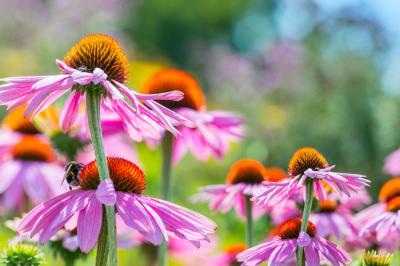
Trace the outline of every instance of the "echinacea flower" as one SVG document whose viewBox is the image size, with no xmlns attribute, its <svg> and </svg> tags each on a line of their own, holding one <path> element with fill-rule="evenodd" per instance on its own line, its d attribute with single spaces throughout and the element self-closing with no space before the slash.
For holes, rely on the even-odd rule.
<svg viewBox="0 0 400 266">
<path fill-rule="evenodd" d="M 389 154 L 385 160 L 384 169 L 385 172 L 393 176 L 397 176 L 400 175 L 400 149 L 398 149 L 396 150 L 390 154 Z"/>
<path fill-rule="evenodd" d="M 103 211 L 102 204 L 115 206 L 117 218 L 120 217 L 126 225 L 141 233 L 145 240 L 155 245 L 160 245 L 163 239 L 168 241 L 169 237 L 186 240 L 199 247 L 202 241 L 209 241 L 207 234 L 215 232 L 216 226 L 212 221 L 201 215 L 174 204 L 143 195 L 146 185 L 145 177 L 140 168 L 125 159 L 108 157 L 107 162 L 110 178 L 100 182 L 96 160 L 84 166 L 80 176 L 79 187 L 60 195 L 37 206 L 23 218 L 18 228 L 19 234 L 29 233 L 31 237 L 39 234 L 39 243 L 45 243 L 62 228 L 68 224 L 68 228 L 76 226 L 79 248 L 86 253 L 96 245 L 101 227 Z"/>
<path fill-rule="evenodd" d="M 240 218 L 246 218 L 246 197 L 254 196 L 260 189 L 265 178 L 265 168 L 259 161 L 252 159 L 241 159 L 234 163 L 227 175 L 226 180 L 226 184 L 211 185 L 199 188 L 200 193 L 191 198 L 193 202 L 209 202 L 209 208 L 214 212 L 218 212 L 225 213 L 234 208 Z M 255 205 L 253 209 L 253 218 L 258 218 L 265 213 L 265 209 L 259 206 Z"/>
<path fill-rule="evenodd" d="M 278 204 L 283 202 L 295 194 L 302 190 L 307 178 L 313 179 L 313 182 L 315 194 L 318 200 L 326 200 L 327 194 L 324 188 L 324 184 L 329 185 L 333 191 L 344 193 L 349 197 L 354 193 L 359 191 L 365 187 L 369 186 L 370 180 L 365 179 L 365 176 L 356 174 L 342 173 L 332 171 L 335 166 L 330 166 L 324 156 L 315 149 L 308 147 L 298 149 L 292 157 L 289 163 L 289 167 L 288 171 L 290 178 L 281 182 L 273 182 L 263 181 L 264 190 L 254 197 L 255 201 L 259 204 L 269 206 Z"/>
<path fill-rule="evenodd" d="M 24 104 L 28 104 L 24 114 L 32 119 L 58 99 L 69 92 L 71 92 L 65 103 L 60 116 L 60 126 L 65 132 L 72 126 L 77 117 L 80 105 L 85 98 L 87 91 L 94 91 L 101 95 L 101 108 L 118 114 L 135 139 L 139 141 L 143 139 L 143 131 L 147 137 L 160 138 L 159 132 L 161 127 L 176 135 L 178 132 L 172 123 L 192 125 L 190 121 L 160 104 L 155 100 L 165 100 L 176 101 L 183 98 L 182 92 L 176 91 L 151 95 L 145 95 L 135 92 L 124 85 L 127 80 L 128 70 L 128 61 L 118 42 L 110 36 L 102 34 L 92 34 L 83 38 L 69 50 L 63 61 L 56 59 L 56 64 L 61 72 L 60 74 L 45 76 L 30 76 L 5 78 L 0 80 L 7 83 L 0 86 L 0 104 L 7 105 L 11 109 Z"/>
<path fill-rule="evenodd" d="M 310 215 L 310 220 L 315 224 L 318 229 L 318 235 L 325 238 L 333 237 L 337 240 L 341 240 L 345 237 L 353 237 L 357 236 L 359 231 L 351 215 L 349 210 L 346 209 L 346 206 L 342 206 L 339 202 L 331 198 L 329 198 L 323 201 L 319 201 L 317 205 L 318 205 L 317 210 Z"/>
<path fill-rule="evenodd" d="M 272 239 L 247 250 L 239 254 L 236 258 L 245 266 L 252 266 L 257 265 L 267 260 L 269 266 L 282 266 L 295 260 L 296 256 L 296 251 L 298 247 L 304 247 L 306 266 L 320 266 L 322 260 L 328 261 L 333 265 L 345 265 L 351 262 L 350 256 L 342 249 L 335 244 L 321 237 L 317 237 L 317 229 L 314 224 L 308 222 L 306 232 L 300 233 L 301 219 L 299 218 L 284 222 L 279 228 L 277 232 L 277 236 Z"/>
<path fill-rule="evenodd" d="M 387 254 L 380 252 L 379 253 L 374 250 L 366 252 L 364 249 L 362 253 L 362 258 L 363 266 L 390 266 L 392 263 L 394 257 L 393 254 Z"/>
<path fill-rule="evenodd" d="M 27 202 L 25 199 L 26 195 L 33 204 L 37 204 L 54 196 L 61 192 L 66 188 L 61 185 L 65 169 L 56 163 L 55 153 L 51 145 L 46 139 L 33 135 L 26 135 L 21 137 L 18 142 L 9 146 L 4 152 L 0 154 L 0 170 L 2 174 L 2 179 L 0 186 L 1 204 L 7 210 L 23 210 Z"/>
<path fill-rule="evenodd" d="M 395 234 L 400 237 L 400 178 L 393 178 L 385 183 L 382 187 L 380 191 L 379 197 L 380 203 L 375 204 L 359 213 L 360 218 L 365 222 L 360 234 L 363 235 L 370 232 L 376 232 L 377 240 L 380 241 L 387 237 L 390 234 Z"/>
<path fill-rule="evenodd" d="M 189 151 L 198 159 L 203 161 L 206 160 L 211 156 L 218 158 L 222 158 L 224 154 L 228 151 L 230 143 L 240 140 L 244 135 L 243 119 L 236 114 L 224 111 L 207 111 L 205 97 L 200 86 L 194 78 L 189 74 L 183 71 L 175 69 L 165 69 L 157 72 L 146 81 L 141 88 L 141 92 L 145 94 L 150 94 L 169 93 L 174 90 L 184 93 L 184 99 L 178 102 L 166 101 L 160 100 L 159 103 L 173 110 L 194 123 L 194 127 L 184 127 L 180 128 L 181 136 L 175 139 L 173 145 L 173 155 L 172 159 L 175 164 Z"/>
</svg>

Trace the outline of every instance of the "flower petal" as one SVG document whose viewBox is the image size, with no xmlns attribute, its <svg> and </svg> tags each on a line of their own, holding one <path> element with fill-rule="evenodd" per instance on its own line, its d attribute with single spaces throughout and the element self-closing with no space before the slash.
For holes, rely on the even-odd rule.
<svg viewBox="0 0 400 266">
<path fill-rule="evenodd" d="M 116 194 L 114 186 L 112 181 L 109 177 L 100 183 L 96 191 L 96 196 L 97 200 L 103 204 L 108 205 L 110 206 L 115 204 L 116 200 Z"/>
</svg>

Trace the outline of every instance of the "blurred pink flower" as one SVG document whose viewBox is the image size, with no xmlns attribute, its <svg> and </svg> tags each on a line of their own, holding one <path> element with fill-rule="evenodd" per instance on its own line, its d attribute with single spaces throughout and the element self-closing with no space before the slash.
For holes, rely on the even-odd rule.
<svg viewBox="0 0 400 266">
<path fill-rule="evenodd" d="M 140 232 L 147 241 L 155 245 L 160 245 L 163 239 L 168 241 L 169 237 L 186 240 L 199 248 L 202 241 L 209 241 L 207 235 L 212 233 L 216 230 L 216 226 L 212 221 L 201 215 L 174 204 L 142 195 L 146 185 L 144 174 L 136 165 L 124 159 L 108 157 L 107 161 L 110 173 L 110 179 L 105 180 L 100 183 L 97 166 L 95 161 L 88 164 L 83 168 L 80 178 L 80 188 L 69 191 L 39 205 L 24 217 L 18 227 L 18 234 L 30 233 L 31 237 L 39 234 L 39 243 L 44 244 L 64 226 L 76 227 L 79 247 L 85 253 L 89 252 L 96 244 L 100 231 L 102 216 L 102 204 L 109 205 L 115 205 L 117 214 L 124 222 L 128 226 Z"/>
<path fill-rule="evenodd" d="M 2 181 L 0 184 L 1 203 L 3 208 L 9 211 L 18 210 L 23 211 L 27 202 L 25 197 L 27 196 L 31 202 L 35 205 L 56 195 L 67 188 L 61 184 L 64 173 L 64 168 L 55 163 L 55 154 L 51 145 L 45 138 L 38 136 L 30 135 L 20 136 L 18 142 L 11 141 L 6 149 L 5 145 L 0 154 L 0 170 L 2 174 Z"/>
<path fill-rule="evenodd" d="M 304 247 L 306 265 L 311 266 L 321 266 L 321 258 L 328 261 L 333 265 L 344 266 L 351 262 L 349 254 L 335 244 L 321 237 L 317 236 L 317 228 L 309 221 L 307 227 L 307 232 L 300 232 L 301 220 L 300 218 L 298 219 L 290 220 L 284 223 L 279 227 L 277 236 L 271 240 L 263 243 L 247 250 L 239 254 L 236 258 L 245 266 L 255 266 L 267 260 L 269 266 L 287 265 L 295 260 L 297 248 L 300 247 Z"/>
<path fill-rule="evenodd" d="M 160 93 L 168 93 L 174 90 L 177 90 L 184 94 L 183 100 L 178 102 L 164 101 L 159 102 L 165 106 L 172 109 L 195 124 L 190 129 L 186 127 L 180 127 L 181 136 L 175 139 L 173 145 L 173 162 L 176 163 L 184 156 L 187 151 L 191 151 L 196 158 L 203 161 L 209 159 L 210 155 L 220 159 L 228 151 L 230 143 L 239 141 L 244 135 L 244 121 L 238 114 L 222 111 L 207 111 L 206 99 L 200 86 L 193 76 L 181 70 L 175 69 L 164 69 L 155 73 L 148 79 L 144 83 L 141 88 L 141 92 L 145 94 Z"/>
<path fill-rule="evenodd" d="M 236 114 L 222 111 L 197 111 L 187 108 L 180 108 L 175 111 L 185 117 L 194 122 L 194 128 L 184 127 L 180 129 L 181 135 L 174 140 L 173 149 L 173 162 L 176 163 L 181 159 L 188 150 L 198 159 L 202 161 L 207 160 L 211 156 L 221 159 L 229 149 L 229 144 L 232 142 L 236 142 L 244 137 L 244 126 L 243 119 Z"/>
<path fill-rule="evenodd" d="M 192 202 L 209 202 L 209 208 L 214 212 L 226 213 L 233 208 L 235 209 L 238 216 L 244 219 L 246 216 L 246 197 L 252 197 L 260 191 L 262 185 L 261 184 L 265 178 L 265 168 L 261 163 L 253 159 L 242 159 L 233 164 L 227 176 L 227 184 L 211 185 L 199 188 L 200 193 L 192 197 Z M 262 207 L 253 204 L 253 218 L 256 219 L 266 213 L 266 209 Z"/>
<path fill-rule="evenodd" d="M 56 63 L 62 74 L 47 76 L 30 76 L 5 78 L 0 80 L 7 83 L 0 86 L 0 104 L 7 105 L 9 109 L 28 103 L 25 115 L 33 118 L 66 93 L 71 92 L 65 103 L 60 115 L 60 127 L 65 131 L 69 129 L 76 120 L 80 105 L 84 99 L 86 90 L 97 90 L 102 96 L 101 107 L 107 111 L 114 112 L 119 115 L 135 140 L 140 141 L 144 138 L 141 132 L 146 132 L 147 135 L 157 139 L 160 137 L 160 127 L 170 131 L 175 135 L 179 134 L 173 123 L 192 125 L 187 119 L 156 102 L 156 100 L 164 100 L 177 101 L 183 98 L 182 92 L 172 91 L 165 93 L 144 95 L 133 91 L 123 85 L 127 77 L 127 60 L 117 41 L 107 35 L 99 34 L 93 34 L 82 38 L 67 54 L 64 62 L 56 59 Z M 113 60 L 113 64 L 109 64 L 109 60 Z M 88 50 L 92 53 L 84 53 Z M 129 100 L 130 104 L 125 101 Z"/>
<path fill-rule="evenodd" d="M 392 153 L 388 155 L 385 161 L 384 167 L 384 171 L 389 174 L 393 176 L 397 176 L 400 175 L 400 149 L 397 149 Z"/>
</svg>

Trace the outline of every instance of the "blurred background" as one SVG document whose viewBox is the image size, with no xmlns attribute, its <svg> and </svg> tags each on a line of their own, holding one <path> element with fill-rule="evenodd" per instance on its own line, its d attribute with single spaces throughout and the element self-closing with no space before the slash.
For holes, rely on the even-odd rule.
<svg viewBox="0 0 400 266">
<path fill-rule="evenodd" d="M 208 215 L 220 225 L 219 236 L 223 244 L 241 241 L 244 224 L 231 213 L 227 216 L 211 215 L 206 206 L 189 204 L 187 200 L 201 186 L 225 182 L 225 176 L 230 166 L 235 160 L 246 157 L 258 159 L 268 166 L 279 166 L 285 169 L 293 152 L 301 146 L 313 146 L 320 150 L 338 170 L 365 174 L 374 182 L 370 193 L 376 196 L 380 186 L 387 178 L 382 171 L 385 156 L 400 146 L 400 97 L 399 93 L 400 45 L 400 4 L 395 0 L 337 0 L 333 1 L 313 0 L 237 0 L 233 1 L 217 0 L 190 1 L 184 0 L 148 0 L 144 1 L 113 0 L 71 1 L 57 0 L 0 0 L 0 76 L 44 74 L 57 72 L 54 60 L 63 57 L 68 49 L 83 36 L 90 33 L 107 33 L 121 41 L 131 63 L 129 84 L 137 88 L 154 71 L 167 67 L 177 67 L 192 73 L 201 84 L 207 96 L 209 110 L 227 110 L 241 113 L 247 120 L 247 138 L 233 148 L 223 161 L 211 160 L 206 163 L 198 162 L 189 155 L 174 169 L 175 201 Z M 150 150 L 144 145 L 138 145 L 139 154 L 148 178 L 148 194 L 157 195 L 160 169 L 160 157 L 158 149 Z M 124 258 L 134 257 L 137 251 L 124 251 Z M 259 239 L 263 238 L 263 225 L 256 225 L 261 235 Z M 1 243 L 6 244 L 5 236 Z"/>
</svg>

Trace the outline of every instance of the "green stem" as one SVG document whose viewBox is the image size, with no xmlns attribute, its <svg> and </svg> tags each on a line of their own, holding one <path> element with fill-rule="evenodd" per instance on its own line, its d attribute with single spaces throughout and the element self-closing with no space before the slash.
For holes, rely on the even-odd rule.
<svg viewBox="0 0 400 266">
<path fill-rule="evenodd" d="M 172 151 L 173 135 L 167 131 L 163 139 L 162 152 L 162 164 L 161 195 L 162 199 L 169 200 L 171 199 L 172 193 L 171 171 L 172 165 Z M 168 249 L 167 244 L 164 239 L 158 250 L 158 262 L 159 266 L 164 266 L 168 265 L 167 260 L 168 262 Z"/>
<path fill-rule="evenodd" d="M 89 128 L 94 151 L 98 168 L 99 175 L 101 180 L 109 178 L 108 166 L 103 144 L 102 131 L 100 121 L 100 105 L 101 95 L 98 88 L 94 86 L 86 93 L 86 104 Z M 105 220 L 103 217 L 102 227 L 98 241 L 98 249 L 97 255 L 101 256 L 96 258 L 96 265 L 100 266 L 104 265 L 115 266 L 117 265 L 117 259 L 115 217 L 115 211 L 114 206 L 104 206 L 105 214 Z M 103 253 L 108 253 L 108 261 L 103 258 L 105 258 Z M 104 211 L 103 216 L 104 218 Z"/>
<path fill-rule="evenodd" d="M 247 244 L 248 248 L 252 247 L 253 243 L 253 229 L 252 210 L 252 204 L 250 195 L 245 197 L 246 207 L 246 236 Z"/>
<path fill-rule="evenodd" d="M 303 210 L 302 222 L 301 227 L 301 232 L 306 232 L 307 230 L 307 226 L 312 207 L 313 199 L 313 189 L 314 191 L 313 179 L 309 178 L 307 178 L 305 182 L 306 188 L 306 195 L 305 204 Z M 303 259 L 304 255 L 304 248 L 299 247 L 297 253 L 297 265 L 300 266 L 304 266 L 305 264 L 305 260 Z"/>
</svg>

